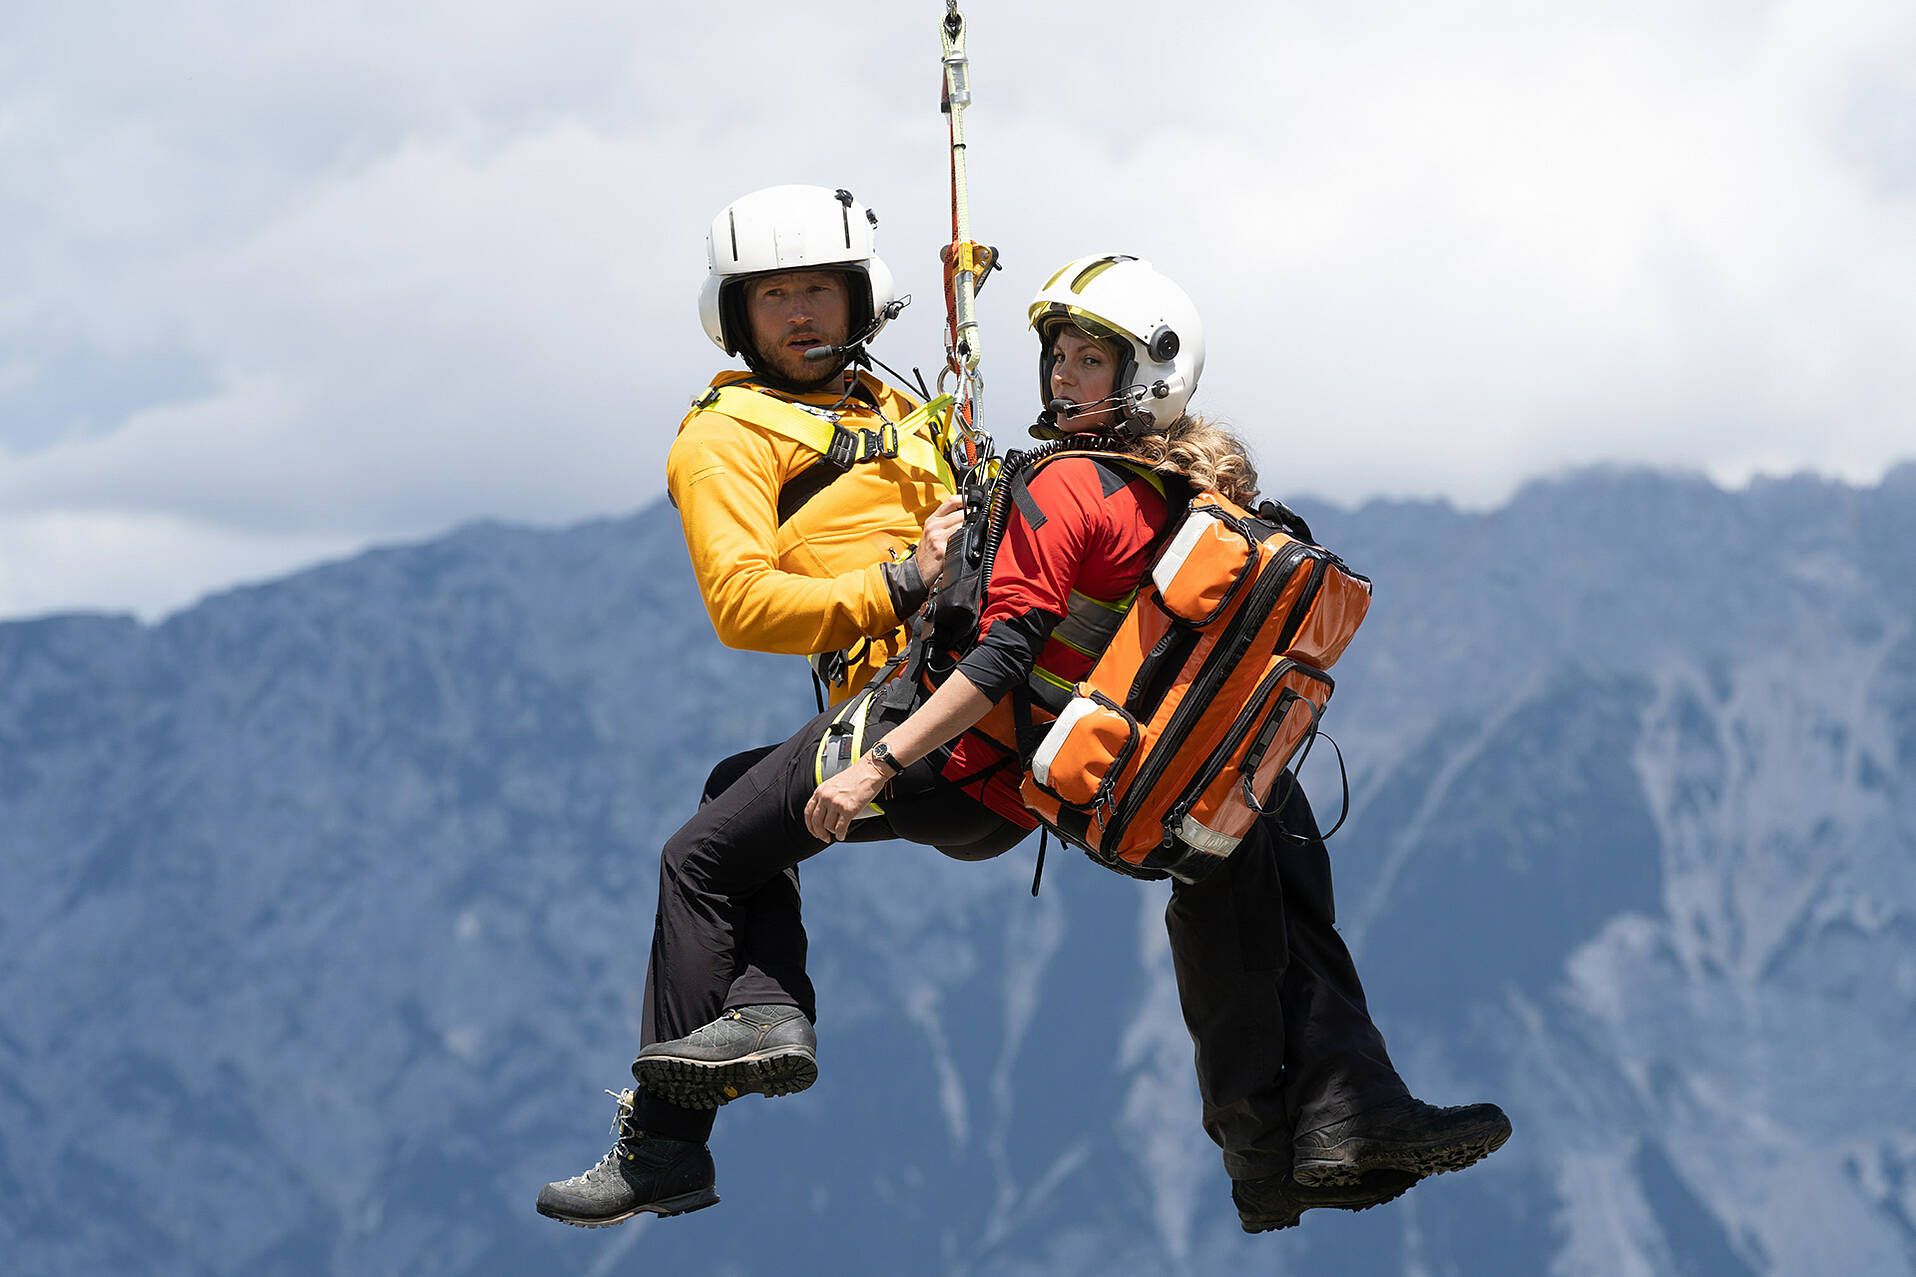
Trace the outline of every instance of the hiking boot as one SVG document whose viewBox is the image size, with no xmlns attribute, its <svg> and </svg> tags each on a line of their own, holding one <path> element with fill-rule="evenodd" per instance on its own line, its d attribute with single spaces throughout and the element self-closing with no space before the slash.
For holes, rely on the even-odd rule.
<svg viewBox="0 0 1916 1277">
<path fill-rule="evenodd" d="M 1253 1233 L 1283 1229 L 1298 1225 L 1303 1211 L 1314 1208 L 1332 1208 L 1360 1211 L 1398 1198 L 1418 1182 L 1418 1176 L 1404 1171 L 1385 1170 L 1367 1173 L 1351 1185 L 1316 1188 L 1302 1187 L 1285 1171 L 1257 1179 L 1233 1181 L 1232 1194 L 1244 1232 Z"/>
<path fill-rule="evenodd" d="M 546 1184 L 539 1194 L 536 1207 L 540 1214 L 577 1227 L 595 1228 L 613 1225 L 646 1211 L 666 1218 L 718 1204 L 713 1160 L 705 1144 L 645 1134 L 636 1127 L 633 1090 L 613 1094 L 619 1109 L 612 1129 L 619 1137 L 612 1149 L 591 1170 L 566 1180 Z"/>
<path fill-rule="evenodd" d="M 1423 1176 L 1463 1169 L 1501 1147 L 1511 1134 L 1511 1122 L 1499 1107 L 1488 1103 L 1438 1108 L 1408 1096 L 1296 1137 L 1294 1144 L 1294 1176 L 1299 1186 L 1314 1187 L 1355 1184 L 1365 1173 L 1389 1169 Z"/>
<path fill-rule="evenodd" d="M 815 1031 L 802 1011 L 789 1005 L 758 1005 L 727 1010 L 720 1018 L 680 1039 L 656 1043 L 642 1049 L 632 1067 L 633 1075 L 647 1092 L 684 1109 L 715 1109 L 748 1092 L 774 1096 L 798 1093 L 813 1085 L 817 1075 Z"/>
</svg>

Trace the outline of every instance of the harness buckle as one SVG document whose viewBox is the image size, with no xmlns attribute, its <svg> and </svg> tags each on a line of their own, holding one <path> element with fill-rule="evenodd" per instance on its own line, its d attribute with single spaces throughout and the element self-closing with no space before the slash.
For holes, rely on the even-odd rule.
<svg viewBox="0 0 1916 1277">
<path fill-rule="evenodd" d="M 899 455 L 899 434 L 896 424 L 888 421 L 875 428 L 861 430 L 867 458 L 892 459 Z"/>
<path fill-rule="evenodd" d="M 861 432 L 847 429 L 842 423 L 834 422 L 834 433 L 824 459 L 841 471 L 848 471 L 859 458 L 861 439 Z"/>
<path fill-rule="evenodd" d="M 843 687 L 848 679 L 850 665 L 847 650 L 840 649 L 815 655 L 811 658 L 815 672 L 831 687 Z M 834 730 L 838 729 L 839 724 L 834 724 Z M 845 725 L 845 730 L 850 731 L 849 725 Z"/>
</svg>

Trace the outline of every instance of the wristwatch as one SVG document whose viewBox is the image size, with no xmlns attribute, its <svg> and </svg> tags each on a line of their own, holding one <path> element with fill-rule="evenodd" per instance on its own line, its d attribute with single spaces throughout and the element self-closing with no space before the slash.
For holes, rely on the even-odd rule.
<svg viewBox="0 0 1916 1277">
<path fill-rule="evenodd" d="M 867 757 L 886 768 L 892 776 L 896 777 L 906 769 L 906 765 L 900 762 L 895 758 L 886 742 L 880 741 L 867 752 Z"/>
</svg>

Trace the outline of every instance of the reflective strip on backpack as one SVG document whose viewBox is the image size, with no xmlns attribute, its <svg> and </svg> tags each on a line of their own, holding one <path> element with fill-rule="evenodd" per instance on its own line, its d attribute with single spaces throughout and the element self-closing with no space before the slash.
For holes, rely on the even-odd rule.
<svg viewBox="0 0 1916 1277">
<path fill-rule="evenodd" d="M 1089 699 L 1081 699 L 1062 706 L 1058 717 L 1040 744 L 1032 759 L 1030 768 L 1031 774 L 1040 785 L 1050 784 L 1050 769 L 1072 726 L 1078 719 L 1098 709 L 1097 703 Z"/>
<path fill-rule="evenodd" d="M 1241 843 L 1241 836 L 1233 836 L 1221 833 L 1206 826 L 1187 814 L 1182 819 L 1177 830 L 1177 837 L 1194 850 L 1217 856 L 1228 856 Z"/>
<path fill-rule="evenodd" d="M 1207 526 L 1201 519 L 1186 515 L 1175 535 L 1151 569 L 1150 578 L 1160 593 L 1165 591 L 1205 533 Z"/>
</svg>

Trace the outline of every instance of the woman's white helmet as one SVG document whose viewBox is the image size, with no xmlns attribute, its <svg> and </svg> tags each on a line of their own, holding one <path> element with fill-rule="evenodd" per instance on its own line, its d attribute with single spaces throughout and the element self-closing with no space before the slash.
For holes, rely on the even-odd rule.
<svg viewBox="0 0 1916 1277">
<path fill-rule="evenodd" d="M 1125 348 L 1113 387 L 1129 429 L 1152 433 L 1168 428 L 1183 412 L 1199 380 L 1204 364 L 1204 338 L 1196 308 L 1185 291 L 1142 259 L 1125 255 L 1108 254 L 1078 258 L 1057 271 L 1036 294 L 1028 310 L 1029 324 L 1040 338 L 1040 402 L 1051 401 L 1050 374 L 1058 329 L 1069 324 L 1094 337 L 1116 337 Z"/>
<path fill-rule="evenodd" d="M 707 237 L 709 273 L 700 296 L 700 317 L 706 333 L 724 352 L 756 362 L 743 307 L 743 282 L 751 277 L 785 271 L 827 269 L 842 270 L 851 281 L 852 338 L 876 336 L 876 330 L 866 333 L 894 299 L 893 275 L 875 252 L 876 216 L 847 191 L 804 185 L 783 185 L 759 190 L 739 198 L 718 213 Z"/>
</svg>

